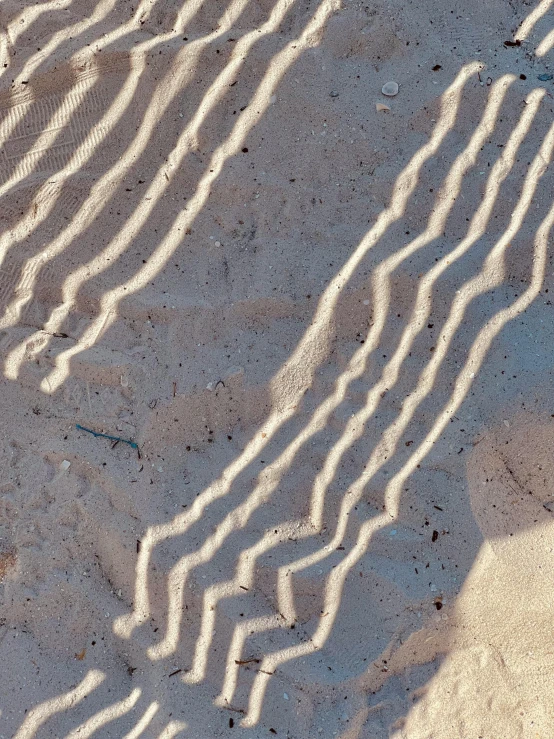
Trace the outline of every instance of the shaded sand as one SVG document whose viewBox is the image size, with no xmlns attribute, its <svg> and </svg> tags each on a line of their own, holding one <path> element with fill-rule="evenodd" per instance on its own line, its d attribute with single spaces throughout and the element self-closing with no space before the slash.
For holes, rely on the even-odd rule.
<svg viewBox="0 0 554 739">
<path fill-rule="evenodd" d="M 149 1 L 5 0 L 0 6 L 0 345 L 2 363 L 0 414 L 0 738 L 264 737 L 366 739 L 534 738 L 554 736 L 553 672 L 554 437 L 552 207 L 554 3 L 494 0 L 486 3 L 310 0 Z M 387 81 L 399 84 L 396 97 L 381 94 Z"/>
</svg>

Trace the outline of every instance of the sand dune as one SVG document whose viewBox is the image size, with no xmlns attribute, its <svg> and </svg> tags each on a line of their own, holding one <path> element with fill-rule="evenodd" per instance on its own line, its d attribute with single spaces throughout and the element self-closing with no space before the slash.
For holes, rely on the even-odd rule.
<svg viewBox="0 0 554 739">
<path fill-rule="evenodd" d="M 554 731 L 549 688 L 554 666 L 550 642 L 554 497 L 552 459 L 552 206 L 554 4 L 551 0 L 478 3 L 333 0 L 231 0 L 220 5 L 196 0 L 54 0 L 32 4 L 8 0 L 0 5 L 0 343 L 2 363 L 0 533 L 0 738 L 321 737 L 325 739 L 550 737 Z M 398 82 L 399 94 L 389 98 L 380 91 L 388 80 Z"/>
</svg>

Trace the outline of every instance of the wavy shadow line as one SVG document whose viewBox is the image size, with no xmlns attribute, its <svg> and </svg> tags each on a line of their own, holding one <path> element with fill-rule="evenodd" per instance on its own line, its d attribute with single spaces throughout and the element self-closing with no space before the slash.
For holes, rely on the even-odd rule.
<svg viewBox="0 0 554 739">
<path fill-rule="evenodd" d="M 68 275 L 62 289 L 63 301 L 52 313 L 45 325 L 45 330 L 51 334 L 56 332 L 73 307 L 76 294 L 84 282 L 105 270 L 108 264 L 118 258 L 125 252 L 134 236 L 147 221 L 158 201 L 163 197 L 184 157 L 194 145 L 199 129 L 209 112 L 222 97 L 253 47 L 260 39 L 276 30 L 290 7 L 285 1 L 276 4 L 264 26 L 243 36 L 236 45 L 231 60 L 209 88 L 189 125 L 185 127 L 168 159 L 169 164 L 162 164 L 153 178 L 141 203 L 110 243 L 100 254 Z M 42 390 L 51 392 L 61 385 L 67 375 L 70 359 L 84 349 L 93 345 L 115 319 L 118 305 L 121 299 L 140 289 L 160 271 L 178 245 L 181 235 L 203 206 L 208 196 L 210 186 L 216 178 L 223 163 L 218 161 L 220 148 L 214 154 L 208 169 L 195 194 L 176 220 L 166 241 L 170 241 L 171 245 L 163 243 L 157 248 L 140 273 L 126 283 L 103 295 L 98 317 L 74 346 L 57 357 L 57 367 L 43 380 Z M 12 351 L 6 361 L 7 376 L 15 378 L 25 357 L 25 342 Z M 49 245 L 49 259 L 67 248 L 67 235 L 63 232 L 54 243 Z M 225 13 L 224 20 L 229 23 L 238 16 L 249 0 L 233 5 L 233 13 Z M 230 29 L 223 24 L 201 42 L 206 45 Z M 254 118 L 252 125 L 267 106 L 268 100 L 264 100 L 265 105 L 258 104 L 256 113 L 246 112 L 242 115 L 247 119 Z M 82 230 L 89 224 L 76 217 L 66 230 Z M 179 90 L 181 78 L 168 75 L 168 82 L 176 95 Z M 158 86 L 160 93 L 170 102 L 172 97 L 167 95 L 167 84 Z M 157 113 L 163 108 L 156 99 L 150 108 Z M 245 121 L 241 115 L 234 130 L 239 132 Z M 50 336 L 41 342 L 40 351 L 48 346 Z M 150 134 L 154 129 L 157 121 L 156 117 L 149 124 Z M 38 340 L 42 333 L 38 332 L 30 340 Z M 261 102 L 253 98 L 251 107 Z M 119 170 L 127 163 L 119 161 Z M 103 189 L 99 186 L 96 190 L 100 196 Z M 202 47 L 195 43 L 195 51 Z M 226 152 L 225 159 L 232 154 Z M 85 202 L 83 209 L 90 206 Z M 73 240 L 77 234 L 71 234 Z"/>
<path fill-rule="evenodd" d="M 199 520 L 208 505 L 227 494 L 234 480 L 268 444 L 282 426 L 294 413 L 297 403 L 310 383 L 315 369 L 313 359 L 320 357 L 315 348 L 320 333 L 331 320 L 339 297 L 365 255 L 378 241 L 390 225 L 399 219 L 417 183 L 418 173 L 423 165 L 438 149 L 455 120 L 463 87 L 478 65 L 472 65 L 462 70 L 454 82 L 444 93 L 441 116 L 428 143 L 418 151 L 397 179 L 390 207 L 385 210 L 344 267 L 331 282 L 320 299 L 313 321 L 285 367 L 277 375 L 273 383 L 292 382 L 294 375 L 301 375 L 301 385 L 297 378 L 293 388 L 300 384 L 294 404 L 285 409 L 274 410 L 263 426 L 265 436 L 255 433 L 244 451 L 207 490 L 197 497 L 189 512 L 175 517 L 171 523 L 149 528 L 145 535 L 137 563 L 134 610 L 130 617 L 118 620 L 115 626 L 117 633 L 128 638 L 135 627 L 148 617 L 150 611 L 147 582 L 148 566 L 153 548 L 163 540 L 184 534 L 192 524 Z M 246 519 L 248 508 L 255 509 L 264 502 L 265 494 L 258 486 L 246 505 L 230 514 L 194 557 L 194 563 L 208 560 L 229 534 Z M 190 558 L 185 558 L 173 568 L 170 576 L 168 621 L 172 622 L 171 631 L 166 638 L 172 649 L 178 640 L 179 616 L 184 588 L 183 578 L 189 567 Z M 344 395 L 346 383 L 339 384 L 339 392 Z M 359 362 L 355 371 L 363 372 L 363 363 Z M 319 421 L 324 422 L 328 413 L 324 410 Z M 308 377 L 302 370 L 309 367 Z M 279 465 L 287 462 L 279 457 Z M 308 434 L 300 443 L 307 441 Z"/>
<path fill-rule="evenodd" d="M 399 378 L 402 365 L 426 322 L 431 309 L 429 298 L 434 283 L 444 271 L 470 248 L 484 231 L 502 182 L 506 178 L 515 159 L 518 147 L 529 128 L 538 108 L 542 95 L 534 95 L 502 154 L 500 165 L 493 169 L 482 205 L 473 221 L 480 224 L 456 249 L 445 256 L 422 278 L 415 305 L 396 352 L 384 370 L 381 378 L 368 393 L 366 404 L 348 423 L 342 436 L 328 453 L 322 468 L 314 480 L 309 516 L 312 530 L 319 533 L 322 529 L 325 492 L 344 454 L 362 434 L 366 423 L 376 411 L 384 391 L 391 389 Z M 456 159 L 439 190 L 437 198 L 438 206 L 434 208 L 425 231 L 407 246 L 399 250 L 375 268 L 373 277 L 374 321 L 361 351 L 367 357 L 378 346 L 386 322 L 390 299 L 390 278 L 394 269 L 440 234 L 460 190 L 463 178 L 475 161 L 483 143 L 490 134 L 503 102 L 508 79 L 500 79 L 497 87 L 492 89 L 485 111 L 469 143 Z M 233 581 L 210 588 L 210 609 L 202 612 L 210 615 L 221 597 L 233 597 L 240 594 L 241 584 L 251 581 L 257 557 L 270 550 L 269 539 L 280 541 L 278 537 L 265 537 L 266 547 L 259 542 L 247 550 L 250 574 L 239 564 Z M 289 625 L 297 621 L 292 590 L 292 579 L 288 576 L 296 569 L 289 567 L 281 570 L 277 581 L 279 610 Z M 300 443 L 314 434 L 313 420 L 320 410 L 335 406 L 327 400 L 314 414 L 303 430 L 273 465 L 282 473 L 275 476 L 270 489 L 277 489 L 285 469 L 289 468 L 292 460 L 286 458 L 291 448 L 298 449 Z M 198 658 L 201 664 L 206 665 L 211 633 L 209 625 L 202 623 L 193 665 L 187 679 L 202 680 L 204 675 L 195 668 Z M 340 517 L 343 526 L 326 546 L 329 551 L 340 545 L 346 528 L 346 519 Z M 318 556 L 311 555 L 295 564 L 301 569 L 317 562 Z M 238 518 L 244 526 L 251 512 L 244 510 Z M 168 588 L 173 589 L 177 584 L 172 580 Z M 323 424 L 318 422 L 315 428 L 320 429 Z M 337 384 L 346 376 L 345 372 Z"/>
<path fill-rule="evenodd" d="M 482 365 L 491 343 L 506 324 L 528 307 L 537 296 L 543 283 L 546 263 L 548 235 L 554 223 L 554 206 L 540 225 L 535 237 L 531 283 L 524 293 L 508 307 L 495 314 L 480 331 L 473 343 L 467 359 L 455 382 L 454 391 L 426 437 L 387 486 L 384 497 L 386 513 L 362 524 L 357 543 L 329 575 L 326 586 L 324 611 L 333 618 L 321 619 L 310 642 L 276 652 L 265 656 L 252 688 L 248 713 L 243 722 L 245 726 L 253 726 L 259 719 L 263 697 L 270 674 L 286 661 L 318 651 L 328 638 L 341 601 L 341 593 L 348 574 L 365 552 L 374 533 L 389 524 L 396 518 L 403 484 L 429 452 L 450 420 L 465 398 L 476 373 Z M 482 273 L 468 282 L 466 290 L 454 299 L 448 322 L 450 338 L 444 328 L 441 336 L 447 336 L 440 354 L 445 357 L 455 329 L 461 324 L 466 306 L 479 295 L 502 283 L 501 261 L 506 248 L 522 223 L 522 219 L 529 207 L 538 182 L 551 158 L 554 147 L 554 126 L 552 126 L 528 172 L 521 197 L 512 216 L 510 225 L 488 255 Z M 421 374 L 417 389 L 409 398 L 401 415 L 413 415 L 412 410 L 421 396 L 428 393 L 439 362 L 437 354 Z M 355 484 L 361 490 L 372 473 L 364 472 Z"/>
<path fill-rule="evenodd" d="M 425 324 L 431 311 L 430 295 L 433 285 L 449 266 L 462 257 L 484 233 L 501 186 L 512 168 L 519 148 L 537 112 L 542 96 L 539 91 L 532 99 L 512 132 L 500 158 L 492 169 L 483 199 L 468 228 L 468 234 L 454 250 L 445 256 L 422 278 L 413 310 L 395 353 L 386 366 L 380 379 L 368 393 L 366 403 L 347 425 L 344 433 L 327 456 L 322 469 L 315 479 L 310 511 L 312 523 L 317 516 L 318 525 L 313 524 L 316 532 L 321 531 L 325 492 L 333 477 L 341 458 L 356 440 L 360 438 L 370 417 L 375 413 L 384 390 L 392 388 L 398 379 L 403 364 L 415 339 Z M 464 311 L 476 294 L 473 286 L 479 285 L 479 292 L 493 288 L 482 277 L 490 271 L 485 265 L 484 272 L 471 280 L 458 291 L 460 307 L 453 324 L 448 321 L 441 334 L 442 344 L 423 373 L 416 388 L 404 405 L 402 413 L 383 434 L 367 464 L 361 477 L 349 486 L 348 494 L 343 498 L 336 529 L 330 540 L 315 552 L 279 569 L 277 584 L 279 610 L 290 624 L 297 620 L 294 604 L 293 575 L 327 558 L 343 543 L 349 519 L 349 515 L 360 500 L 364 488 L 394 453 L 398 442 L 418 407 L 431 390 L 438 370 L 447 355 L 450 344 L 463 318 Z M 212 637 L 207 622 L 213 623 L 216 603 L 224 597 L 240 596 L 240 584 L 252 582 L 256 556 L 270 550 L 269 539 L 279 544 L 279 537 L 266 536 L 243 554 L 248 562 L 249 572 L 239 566 L 233 580 L 210 588 L 210 594 L 203 611 L 209 618 L 200 630 L 195 658 L 204 666 Z M 533 194 L 533 188 L 524 186 L 526 202 L 514 211 L 514 227 L 509 228 L 489 256 L 500 259 L 498 248 L 513 237 L 522 220 L 521 210 L 529 207 Z M 548 137 L 528 174 L 527 181 L 536 186 L 538 182 L 538 170 L 544 166 L 544 156 L 549 156 L 551 143 Z M 382 525 L 389 525 L 398 514 L 398 510 L 389 510 L 387 515 L 383 516 Z M 227 661 L 228 683 L 235 683 L 230 674 L 234 671 L 233 660 L 237 658 L 229 656 Z M 480 140 L 477 136 L 461 155 L 457 163 L 464 160 L 464 155 L 471 146 L 480 145 Z M 193 661 L 192 674 L 196 680 L 204 678 L 195 669 Z M 222 690 L 222 698 L 231 701 L 232 696 Z M 456 162 L 444 182 L 450 182 Z M 387 284 L 381 275 L 377 284 Z M 381 271 L 381 265 L 375 269 L 375 275 Z M 488 135 L 486 126 L 481 135 Z M 464 301 L 466 291 L 470 296 Z"/>
<path fill-rule="evenodd" d="M 105 204 L 103 194 L 113 181 L 118 179 L 147 146 L 156 126 L 180 89 L 179 85 L 183 79 L 183 73 L 174 75 L 182 65 L 180 55 L 158 87 L 143 119 L 142 125 L 125 152 L 97 183 L 73 220 L 48 247 L 47 260 L 42 253 L 36 258 L 47 262 L 62 251 L 98 217 Z M 104 134 L 99 139 L 95 131 L 90 131 L 82 145 L 75 151 L 67 164 L 54 175 L 58 178 L 65 177 L 84 166 L 92 157 L 100 144 L 115 127 L 126 111 L 138 86 L 140 77 L 146 69 L 146 55 L 167 40 L 164 36 L 162 39 L 151 39 L 134 48 L 131 74 L 123 86 L 123 93 L 119 94 L 96 128 L 100 128 Z M 0 255 L 3 260 L 8 251 L 27 238 L 42 225 L 57 203 L 53 198 L 49 207 L 41 209 L 39 214 L 31 205 L 13 230 L 0 239 Z M 198 55 L 204 47 L 230 28 L 222 24 L 217 31 L 190 44 L 181 54 L 190 54 L 191 47 Z M 230 25 L 250 0 L 245 0 L 236 6 L 236 13 L 228 19 Z M 6 310 L 7 314 L 19 315 L 13 305 Z M 173 90 L 173 95 L 167 95 L 168 90 Z M 201 5 L 195 7 L 196 13 Z"/>
</svg>

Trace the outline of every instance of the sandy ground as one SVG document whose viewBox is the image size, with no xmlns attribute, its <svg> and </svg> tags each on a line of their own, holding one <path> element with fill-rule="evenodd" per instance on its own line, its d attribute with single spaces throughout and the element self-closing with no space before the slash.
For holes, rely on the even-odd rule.
<svg viewBox="0 0 554 739">
<path fill-rule="evenodd" d="M 0 2 L 0 442 L 0 737 L 20 739 L 270 737 L 340 739 L 546 739 L 554 736 L 553 554 L 554 550 L 553 206 L 554 4 L 551 0 L 377 0 L 371 4 L 354 0 L 53 0 Z M 400 86 L 394 98 L 380 91 L 391 80 Z"/>
</svg>

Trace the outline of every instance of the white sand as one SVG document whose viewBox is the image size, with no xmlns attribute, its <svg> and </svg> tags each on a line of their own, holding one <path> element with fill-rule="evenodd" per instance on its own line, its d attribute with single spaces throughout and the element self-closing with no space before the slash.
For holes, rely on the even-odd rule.
<svg viewBox="0 0 554 739">
<path fill-rule="evenodd" d="M 65 0 L 0 3 L 0 345 L 3 367 L 0 401 L 0 738 L 321 737 L 325 739 L 516 739 L 554 736 L 553 677 L 554 428 L 552 231 L 553 81 L 537 79 L 554 71 L 553 0 L 420 0 L 336 1 Z M 398 96 L 386 97 L 380 90 L 390 80 L 399 83 Z M 76 428 L 76 424 L 124 440 L 117 443 Z"/>
</svg>

